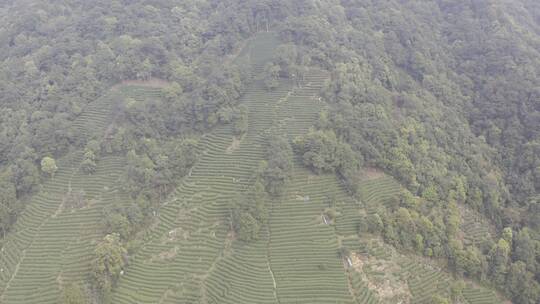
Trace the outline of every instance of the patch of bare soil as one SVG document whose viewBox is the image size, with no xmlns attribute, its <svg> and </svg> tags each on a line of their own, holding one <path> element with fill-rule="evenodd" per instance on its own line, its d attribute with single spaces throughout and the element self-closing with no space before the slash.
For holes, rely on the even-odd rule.
<svg viewBox="0 0 540 304">
<path fill-rule="evenodd" d="M 369 257 L 356 253 L 352 253 L 350 256 L 351 266 L 354 271 L 362 274 L 363 280 L 367 283 L 367 287 L 376 293 L 381 303 L 397 303 L 406 304 L 410 303 L 411 295 L 406 282 L 393 276 L 392 273 L 396 273 L 399 267 L 392 261 L 385 261 L 377 259 L 373 257 Z M 384 276 L 375 278 L 371 277 L 368 273 L 364 272 L 364 268 L 369 265 L 372 271 L 379 273 L 384 273 Z"/>
<path fill-rule="evenodd" d="M 58 207 L 57 209 L 51 217 L 54 218 L 55 218 L 62 213 L 65 208 L 66 201 L 66 197 L 64 196 L 62 200 L 62 202 Z"/>
<path fill-rule="evenodd" d="M 132 85 L 148 87 L 159 88 L 164 88 L 169 86 L 170 84 L 169 82 L 163 79 L 155 78 L 151 78 L 147 80 L 124 80 L 117 84 L 113 86 L 114 90 L 120 86 L 127 85 Z"/>
<path fill-rule="evenodd" d="M 405 284 L 401 284 L 395 285 L 396 282 L 392 282 L 389 280 L 385 280 L 383 284 L 381 284 L 375 288 L 376 292 L 377 292 L 382 303 L 389 303 L 406 304 L 410 303 L 411 298 L 408 291 L 408 286 Z"/>
<path fill-rule="evenodd" d="M 85 206 L 86 208 L 90 207 L 95 204 L 99 202 L 99 200 L 95 199 L 91 199 L 87 201 L 87 205 Z"/>
<path fill-rule="evenodd" d="M 223 252 L 223 256 L 230 256 L 232 252 L 232 246 L 233 242 L 236 237 L 234 230 L 235 229 L 231 229 L 228 233 L 224 243 Z"/>
<path fill-rule="evenodd" d="M 171 84 L 167 81 L 162 79 L 156 78 L 151 78 L 147 80 L 125 80 L 120 83 L 123 85 L 134 85 L 150 87 L 154 87 L 161 88 L 167 87 Z"/>
<path fill-rule="evenodd" d="M 185 230 L 180 227 L 178 228 L 176 228 L 169 231 L 163 243 L 165 244 L 166 243 L 173 242 L 179 240 L 187 240 L 189 236 L 189 231 Z"/>
<path fill-rule="evenodd" d="M 350 257 L 352 263 L 351 267 L 352 266 L 354 270 L 360 273 L 362 273 L 363 265 L 364 267 L 364 262 L 361 255 L 356 253 L 352 253 Z"/>
<path fill-rule="evenodd" d="M 58 283 L 59 289 L 62 289 L 64 285 L 64 280 L 61 272 L 56 278 L 56 282 Z"/>
<path fill-rule="evenodd" d="M 368 180 L 370 180 L 384 177 L 384 172 L 381 170 L 377 168 L 372 167 L 368 167 L 363 170 L 362 171 L 362 178 Z"/>
<path fill-rule="evenodd" d="M 165 300 L 166 300 L 170 297 L 175 295 L 174 291 L 170 289 L 167 289 L 162 295 L 158 303 L 160 304 L 165 302 Z"/>
<path fill-rule="evenodd" d="M 311 198 L 307 195 L 305 196 L 297 195 L 299 194 L 295 195 L 295 199 L 299 201 L 309 201 L 310 199 Z"/>
<path fill-rule="evenodd" d="M 169 261 L 173 259 L 177 256 L 179 250 L 179 246 L 174 246 L 174 247 L 168 250 L 163 251 L 156 255 L 152 256 L 151 261 Z"/>
<path fill-rule="evenodd" d="M 66 210 L 70 208 L 72 212 L 76 209 L 81 209 L 89 205 L 89 201 L 85 197 L 84 191 L 72 191 L 71 189 L 62 197 L 62 201 L 55 212 L 52 216 L 52 218 L 55 218 Z"/>
<path fill-rule="evenodd" d="M 226 149 L 226 153 L 229 154 L 233 153 L 236 150 L 240 147 L 241 141 L 242 139 L 235 136 L 234 136 L 232 140 L 232 142 L 230 146 Z"/>
</svg>

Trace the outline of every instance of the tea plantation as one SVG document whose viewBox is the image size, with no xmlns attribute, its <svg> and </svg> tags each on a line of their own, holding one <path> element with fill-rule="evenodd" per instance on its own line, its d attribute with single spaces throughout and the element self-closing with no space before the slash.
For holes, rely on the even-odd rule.
<svg viewBox="0 0 540 304">
<path fill-rule="evenodd" d="M 323 107 L 318 95 L 329 74 L 312 68 L 298 86 L 282 80 L 277 88 L 267 91 L 262 80 L 263 67 L 272 57 L 279 41 L 273 33 L 261 33 L 249 42 L 237 60 L 249 66 L 254 78 L 240 102 L 248 109 L 248 130 L 241 138 L 235 138 L 230 125 L 219 126 L 201 138 L 201 158 L 155 215 L 157 221 L 141 248 L 131 259 L 113 292 L 111 303 L 247 303 L 394 303 L 382 296 L 380 287 L 387 274 L 370 263 L 387 262 L 397 264 L 406 295 L 414 303 L 430 303 L 434 294 L 448 295 L 451 276 L 443 270 L 415 262 L 388 249 L 372 235 L 357 235 L 360 216 L 376 212 L 378 206 L 400 191 L 400 185 L 387 175 L 361 181 L 359 200 L 352 198 L 334 174 L 315 174 L 303 166 L 299 159 L 295 159 L 291 179 L 282 198 L 267 201 L 271 213 L 259 239 L 249 243 L 238 241 L 231 229 L 230 202 L 252 182 L 253 172 L 264 158 L 266 136 L 271 128 L 287 135 L 290 140 L 309 131 Z M 100 234 L 99 227 L 103 207 L 113 201 L 123 201 L 123 195 L 115 186 L 126 162 L 122 157 L 108 156 L 99 160 L 96 173 L 89 176 L 78 170 L 83 151 L 73 151 L 68 157 L 58 160 L 59 171 L 31 199 L 26 210 L 8 236 L 0 252 L 0 303 L 57 303 L 60 287 L 69 282 L 83 282 L 88 271 L 92 251 Z M 126 96 L 139 99 L 160 97 L 160 89 L 130 86 L 113 90 L 90 105 L 74 123 L 81 136 L 91 136 L 90 131 L 104 134 L 111 120 L 114 104 Z M 498 301 L 493 293 L 471 285 L 464 290 L 464 300 L 471 304 L 494 303 Z M 323 214 L 328 207 L 336 208 L 336 217 L 328 222 Z M 352 267 L 351 261 L 352 254 L 364 262 L 363 268 Z M 70 198 L 79 192 L 83 203 L 74 204 Z M 350 249 L 350 256 L 339 255 L 343 245 Z"/>
</svg>

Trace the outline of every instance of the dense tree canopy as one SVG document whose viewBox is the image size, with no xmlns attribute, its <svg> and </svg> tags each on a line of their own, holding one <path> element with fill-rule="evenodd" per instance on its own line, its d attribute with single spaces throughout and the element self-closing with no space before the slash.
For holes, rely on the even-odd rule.
<svg viewBox="0 0 540 304">
<path fill-rule="evenodd" d="M 231 203 L 231 218 L 232 226 L 238 239 L 244 242 L 249 242 L 259 239 L 259 235 L 268 218 L 268 207 L 266 204 L 267 196 L 263 186 L 260 182 L 256 182 L 253 186 L 249 188 L 246 192 L 239 195 Z"/>
<path fill-rule="evenodd" d="M 268 148 L 266 154 L 267 161 L 263 165 L 262 171 L 261 173 L 263 182 L 268 193 L 274 196 L 277 196 L 283 193 L 285 187 L 290 178 L 293 164 L 292 160 L 293 152 L 290 144 L 288 138 L 282 135 L 273 134 L 269 136 L 268 143 Z"/>
<path fill-rule="evenodd" d="M 116 283 L 119 278 L 126 263 L 125 258 L 125 250 L 120 242 L 118 234 L 107 234 L 98 245 L 95 250 L 92 262 L 91 279 L 92 284 L 97 291 L 105 296 L 109 293 Z"/>
</svg>

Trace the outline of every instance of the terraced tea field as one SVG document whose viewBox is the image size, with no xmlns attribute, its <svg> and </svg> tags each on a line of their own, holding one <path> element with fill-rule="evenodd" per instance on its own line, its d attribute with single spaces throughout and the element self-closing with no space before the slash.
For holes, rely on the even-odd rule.
<svg viewBox="0 0 540 304">
<path fill-rule="evenodd" d="M 74 151 L 66 157 L 57 161 L 58 170 L 54 177 L 46 181 L 28 203 L 27 208 L 17 221 L 12 232 L 7 235 L 3 246 L 0 250 L 0 303 L 57 303 L 61 286 L 74 281 L 84 281 L 88 272 L 91 256 L 96 242 L 102 235 L 100 228 L 103 207 L 115 201 L 122 202 L 126 199 L 114 185 L 124 171 L 125 161 L 123 157 L 109 155 L 99 159 L 96 172 L 89 176 L 78 169 L 82 158 L 82 151 Z M 81 139 L 103 136 L 112 119 L 112 110 L 115 103 L 126 97 L 122 94 L 135 88 L 112 90 L 102 97 L 90 104 L 74 122 L 73 127 L 78 133 Z M 142 87 L 133 91 L 145 98 L 155 93 L 155 89 Z"/>
<path fill-rule="evenodd" d="M 378 207 L 383 205 L 387 203 L 390 199 L 398 195 L 400 190 L 400 185 L 391 177 L 386 175 L 382 175 L 382 176 L 374 178 L 367 179 L 362 181 L 359 186 L 359 192 L 361 200 L 365 207 L 368 214 L 376 212 Z"/>
<path fill-rule="evenodd" d="M 461 213 L 461 229 L 464 233 L 464 240 L 466 244 L 475 244 L 480 245 L 485 242 L 493 239 L 492 234 L 490 231 L 490 225 L 484 217 L 473 211 L 468 209 L 462 208 Z"/>
<path fill-rule="evenodd" d="M 498 303 L 502 303 L 497 297 L 493 291 L 483 288 L 476 288 L 472 285 L 468 285 L 463 292 L 463 296 L 466 301 L 470 304 L 479 304 Z"/>
<path fill-rule="evenodd" d="M 313 68 L 298 87 L 283 80 L 276 90 L 268 91 L 264 88 L 261 76 L 264 64 L 271 59 L 279 42 L 273 33 L 262 33 L 253 38 L 240 54 L 238 61 L 250 66 L 254 79 L 240 101 L 248 109 L 248 132 L 239 138 L 234 138 L 231 126 L 220 126 L 201 138 L 202 157 L 159 210 L 157 224 L 141 248 L 131 259 L 112 296 L 112 303 L 235 303 L 356 303 L 360 304 L 395 303 L 379 295 L 378 284 L 386 279 L 383 265 L 391 263 L 405 295 L 412 298 L 411 303 L 427 303 L 434 293 L 447 293 L 450 276 L 446 273 L 399 256 L 371 235 L 357 236 L 360 215 L 374 212 L 400 191 L 400 185 L 390 177 L 383 175 L 363 181 L 360 186 L 360 200 L 356 200 L 347 193 L 334 174 L 316 175 L 302 166 L 300 159 L 295 159 L 293 175 L 282 198 L 266 202 L 270 207 L 269 219 L 257 241 L 246 244 L 236 240 L 230 228 L 230 202 L 251 183 L 253 173 L 265 156 L 265 138 L 271 128 L 277 129 L 291 139 L 307 132 L 316 120 L 323 105 L 317 94 L 329 75 Z M 77 168 L 82 157 L 80 152 L 58 162 L 60 170 L 31 201 L 1 250 L 0 261 L 0 303 L 56 303 L 60 286 L 66 282 L 83 280 L 88 269 L 90 256 L 99 232 L 100 212 L 105 204 L 122 199 L 120 192 L 112 187 L 122 171 L 123 158 L 110 156 L 102 158 L 94 175 L 83 175 Z M 88 108 L 74 124 L 83 136 L 91 136 L 90 130 L 103 134 L 107 127 L 115 100 L 129 96 L 136 99 L 159 98 L 160 89 L 125 86 L 111 92 Z M 471 287 L 464 293 L 470 304 L 483 304 L 493 300 L 485 290 Z M 82 208 L 71 208 L 64 199 L 69 191 L 73 193 L 83 191 L 86 203 Z M 336 218 L 329 224 L 322 215 L 328 207 L 336 208 Z M 351 256 L 344 257 L 339 254 L 341 245 L 351 249 Z M 350 265 L 351 259 L 363 265 Z"/>
<path fill-rule="evenodd" d="M 188 177 L 180 185 L 171 201 L 160 210 L 160 224 L 154 232 L 152 239 L 135 258 L 120 282 L 115 294 L 114 303 L 181 303 L 200 300 L 206 303 L 306 303 L 351 302 L 341 259 L 337 255 L 338 245 L 333 228 L 323 224 L 321 215 L 330 192 L 344 193 L 334 175 L 315 176 L 299 165 L 295 165 L 295 177 L 283 202 L 272 202 L 271 218 L 259 241 L 246 245 L 233 239 L 229 233 L 228 204 L 236 193 L 245 189 L 254 170 L 264 157 L 265 134 L 271 127 L 278 128 L 292 137 L 307 132 L 317 117 L 322 105 L 316 97 L 326 76 L 323 72 L 312 71 L 302 87 L 292 87 L 285 82 L 271 92 L 265 90 L 261 81 L 255 80 L 240 101 L 248 108 L 249 129 L 235 150 L 228 149 L 232 142 L 232 132 L 229 127 L 220 127 L 204 138 L 205 152 Z M 249 47 L 253 52 L 249 54 L 255 76 L 259 73 L 265 61 L 272 57 L 272 48 L 277 45 L 275 38 L 262 36 Z"/>
<path fill-rule="evenodd" d="M 301 87 L 294 87 L 284 82 L 275 90 L 267 92 L 258 78 L 265 61 L 269 59 L 277 41 L 269 33 L 255 38 L 242 54 L 244 61 L 252 65 L 255 79 L 240 102 L 248 109 L 248 131 L 233 150 L 233 131 L 227 126 L 218 128 L 203 138 L 204 154 L 178 188 L 171 199 L 159 212 L 160 223 L 150 240 L 134 258 L 114 294 L 113 303 L 341 303 L 379 303 L 377 292 L 370 289 L 358 272 L 347 270 L 346 260 L 339 256 L 340 238 L 342 243 L 357 244 L 358 251 L 382 260 L 393 258 L 383 246 L 363 243 L 357 236 L 358 215 L 374 210 L 400 191 L 400 186 L 392 178 L 385 176 L 365 181 L 361 186 L 362 202 L 356 201 L 348 195 L 334 174 L 315 175 L 303 167 L 299 158 L 295 161 L 292 179 L 288 185 L 284 197 L 279 200 L 266 202 L 271 206 L 269 221 L 259 240 L 246 244 L 236 240 L 231 232 L 229 218 L 229 201 L 249 185 L 250 179 L 260 160 L 264 159 L 264 137 L 270 128 L 277 128 L 291 139 L 308 131 L 315 121 L 322 106 L 317 94 L 328 75 L 313 69 Z M 421 272 L 417 278 L 409 273 L 404 279 L 405 288 L 411 287 L 415 303 L 423 303 L 435 289 L 426 284 L 431 280 L 444 287 L 449 276 L 443 273 L 445 280 L 431 272 Z M 322 213 L 329 205 L 329 200 L 333 200 L 338 214 L 334 225 L 324 224 Z M 374 270 L 368 275 L 376 277 L 378 271 Z"/>
</svg>

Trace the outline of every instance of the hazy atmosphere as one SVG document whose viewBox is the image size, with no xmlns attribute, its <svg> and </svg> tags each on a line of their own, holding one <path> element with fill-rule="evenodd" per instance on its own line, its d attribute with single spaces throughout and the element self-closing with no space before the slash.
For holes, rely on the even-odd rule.
<svg viewBox="0 0 540 304">
<path fill-rule="evenodd" d="M 540 304 L 540 2 L 535 0 L 0 0 L 0 303 L 17 304 Z"/>
</svg>

